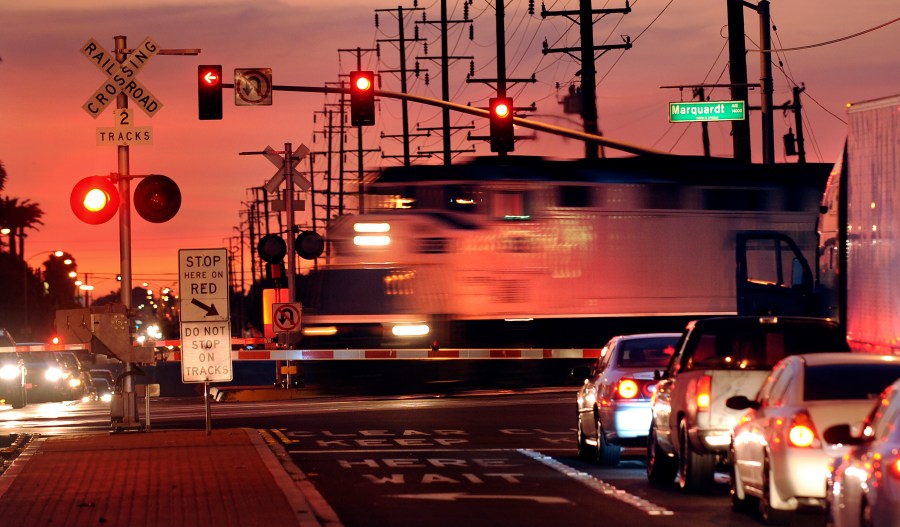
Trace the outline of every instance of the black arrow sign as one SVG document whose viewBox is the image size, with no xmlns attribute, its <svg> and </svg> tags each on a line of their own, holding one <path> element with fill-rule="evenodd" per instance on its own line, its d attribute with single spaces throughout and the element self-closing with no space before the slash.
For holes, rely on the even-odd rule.
<svg viewBox="0 0 900 527">
<path fill-rule="evenodd" d="M 215 316 L 219 314 L 214 304 L 208 306 L 196 299 L 192 299 L 191 303 L 207 312 L 205 316 Z"/>
</svg>

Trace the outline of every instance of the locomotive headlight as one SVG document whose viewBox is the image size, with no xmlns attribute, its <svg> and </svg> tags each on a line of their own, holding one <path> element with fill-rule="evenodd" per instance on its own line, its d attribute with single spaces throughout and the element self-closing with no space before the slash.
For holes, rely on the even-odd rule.
<svg viewBox="0 0 900 527">
<path fill-rule="evenodd" d="M 394 336 L 405 337 L 420 336 L 427 335 L 430 331 L 428 324 L 404 324 L 402 325 L 397 325 L 392 327 L 392 333 Z"/>
<path fill-rule="evenodd" d="M 385 246 L 389 245 L 391 240 L 389 236 L 381 235 L 362 235 L 354 237 L 354 245 L 359 246 Z"/>
<path fill-rule="evenodd" d="M 359 246 L 380 247 L 389 245 L 391 240 L 389 235 L 383 234 L 390 231 L 390 224 L 383 222 L 362 222 L 358 223 L 354 223 L 353 231 L 360 234 L 354 237 L 354 245 Z"/>
<path fill-rule="evenodd" d="M 18 377 L 20 373 L 20 368 L 14 365 L 5 365 L 2 367 L 0 367 L 0 379 L 6 380 L 10 380 L 14 379 Z"/>
<path fill-rule="evenodd" d="M 390 224 L 382 222 L 377 223 L 354 223 L 354 232 L 361 233 L 387 233 L 390 229 Z"/>
</svg>

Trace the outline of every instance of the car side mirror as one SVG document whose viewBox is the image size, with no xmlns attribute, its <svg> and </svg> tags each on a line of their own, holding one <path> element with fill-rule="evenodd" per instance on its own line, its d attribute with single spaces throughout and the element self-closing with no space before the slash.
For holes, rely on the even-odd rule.
<svg viewBox="0 0 900 527">
<path fill-rule="evenodd" d="M 662 371 L 660 370 L 654 370 L 653 375 L 653 377 L 654 381 L 658 381 L 662 379 L 664 375 Z"/>
<path fill-rule="evenodd" d="M 749 398 L 743 395 L 737 395 L 731 397 L 726 400 L 726 406 L 731 409 L 738 410 L 757 409 L 761 406 L 757 401 L 749 399 Z"/>
</svg>

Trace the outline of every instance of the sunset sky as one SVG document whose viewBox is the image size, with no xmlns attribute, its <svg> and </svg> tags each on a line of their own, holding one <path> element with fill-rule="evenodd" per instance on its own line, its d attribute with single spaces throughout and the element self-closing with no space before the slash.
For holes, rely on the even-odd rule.
<svg viewBox="0 0 900 527">
<path fill-rule="evenodd" d="M 28 233 L 24 251 L 34 267 L 44 260 L 41 252 L 62 249 L 74 255 L 81 273 L 90 273 L 96 296 L 116 288 L 115 275 L 119 271 L 118 219 L 96 227 L 79 222 L 68 207 L 72 185 L 88 175 L 107 175 L 118 170 L 115 146 L 96 146 L 95 129 L 114 126 L 112 106 L 95 119 L 81 108 L 106 77 L 79 50 L 92 37 L 111 51 L 117 34 L 126 36 L 128 47 L 135 47 L 150 35 L 163 49 L 201 49 L 200 56 L 155 56 L 137 77 L 164 104 L 152 119 L 130 102 L 136 126 L 152 127 L 153 144 L 130 147 L 131 174 L 166 174 L 179 184 L 183 197 L 182 209 L 172 222 L 152 225 L 135 215 L 132 218 L 133 282 L 147 281 L 158 286 L 177 284 L 178 249 L 224 247 L 244 219 L 240 214 L 250 196 L 247 189 L 261 186 L 275 173 L 275 167 L 261 156 L 241 156 L 238 152 L 263 150 L 269 144 L 278 151 L 287 143 L 307 145 L 315 153 L 327 149 L 322 111 L 335 108 L 336 96 L 275 92 L 273 106 L 234 107 L 232 90 L 225 90 L 223 121 L 198 121 L 195 73 L 199 64 L 222 64 L 227 83 L 235 68 L 272 68 L 275 85 L 322 86 L 357 68 L 355 53 L 338 50 L 374 49 L 379 40 L 398 38 L 397 6 L 412 7 L 412 1 L 336 0 L 326 1 L 131 0 L 113 3 L 98 0 L 33 0 L 0 4 L 0 158 L 9 174 L 3 195 L 29 200 L 44 209 L 44 226 Z M 633 49 L 609 51 L 597 59 L 599 127 L 606 136 L 626 142 L 680 154 L 701 154 L 700 125 L 668 124 L 668 102 L 692 99 L 690 93 L 660 86 L 728 82 L 725 1 L 632 0 L 630 15 L 608 15 L 594 23 L 595 44 L 623 42 L 623 35 L 631 38 Z M 774 49 L 805 48 L 777 53 L 774 66 L 775 104 L 785 104 L 794 84 L 804 84 L 803 105 L 808 161 L 834 163 L 844 140 L 846 103 L 900 93 L 900 21 L 868 31 L 900 17 L 897 0 L 776 0 L 771 3 Z M 536 111 L 525 117 L 559 126 L 581 129 L 576 116 L 564 114 L 560 102 L 577 79 L 578 60 L 563 54 L 542 55 L 544 40 L 550 47 L 578 46 L 578 28 L 568 18 L 527 15 L 528 0 L 506 2 L 507 71 L 510 78 L 529 79 L 533 74 L 538 82 L 521 83 L 509 88 L 517 107 L 535 103 Z M 474 22 L 474 40 L 469 40 L 468 24 L 453 24 L 450 29 L 450 54 L 474 57 L 475 78 L 496 78 L 494 3 L 474 0 L 467 11 Z M 401 143 L 380 134 L 400 134 L 400 102 L 382 99 L 377 108 L 377 126 L 364 129 L 364 148 L 379 149 L 387 157 L 402 153 Z M 489 85 L 465 82 L 470 60 L 454 60 L 449 75 L 452 101 L 482 107 L 493 93 Z M 519 141 L 515 153 L 572 159 L 583 154 L 583 144 L 539 134 L 532 140 Z M 415 66 L 416 57 L 434 57 L 440 53 L 440 40 L 436 24 L 416 24 L 423 10 L 406 18 L 406 39 L 412 38 L 415 25 L 428 46 L 409 43 L 407 66 Z M 442 88 L 439 62 L 425 58 L 418 61 L 431 82 L 409 75 L 409 92 L 439 99 Z M 748 79 L 759 81 L 759 22 L 755 12 L 745 9 Z M 394 43 L 380 43 L 381 53 L 362 52 L 362 69 L 399 70 L 398 50 Z M 713 155 L 731 156 L 730 126 L 724 123 L 710 124 Z M 425 127 L 440 127 L 440 109 L 410 105 L 411 124 Z M 775 113 L 776 160 L 794 162 L 782 154 L 781 137 L 793 126 L 793 116 L 779 111 Z M 454 149 L 477 149 L 477 154 L 490 154 L 487 143 L 466 140 L 466 129 L 453 135 Z M 466 115 L 453 115 L 453 125 L 475 125 L 471 135 L 487 135 L 487 123 Z M 441 150 L 441 137 L 434 134 L 414 141 L 413 150 Z M 419 1 L 428 21 L 438 22 L 441 2 Z M 368 169 L 397 163 L 377 152 L 365 154 Z M 754 160 L 760 160 L 758 112 L 751 112 Z M 383 73 L 381 90 L 401 91 L 398 73 Z M 577 0 L 544 0 L 548 10 L 577 9 Z M 447 1 L 452 20 L 464 18 L 463 2 Z M 624 1 L 593 1 L 594 9 L 624 7 Z M 348 178 L 355 178 L 356 155 L 347 155 Z M 728 100 L 727 89 L 707 92 L 713 100 Z M 348 150 L 356 147 L 355 129 L 346 137 Z M 759 105 L 759 91 L 750 91 L 750 104 Z M 375 28 L 375 9 L 395 9 L 381 14 Z M 308 215 L 298 215 L 298 223 L 309 224 Z M 440 163 L 440 156 L 421 162 Z"/>
</svg>

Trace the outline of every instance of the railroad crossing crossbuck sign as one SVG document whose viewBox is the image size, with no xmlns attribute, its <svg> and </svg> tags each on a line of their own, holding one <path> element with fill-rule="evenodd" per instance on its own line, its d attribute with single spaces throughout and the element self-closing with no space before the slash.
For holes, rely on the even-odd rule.
<svg viewBox="0 0 900 527">
<path fill-rule="evenodd" d="M 301 315 L 302 307 L 300 303 L 273 303 L 273 328 L 276 333 L 284 333 L 299 332 L 301 324 Z"/>
<path fill-rule="evenodd" d="M 82 54 L 96 66 L 99 70 L 107 75 L 105 83 L 93 93 L 82 108 L 94 118 L 99 116 L 120 92 L 124 93 L 151 117 L 164 105 L 145 86 L 135 78 L 142 69 L 159 51 L 159 46 L 149 35 L 122 63 L 118 62 L 114 53 L 108 51 L 92 37 L 81 48 Z"/>
</svg>

